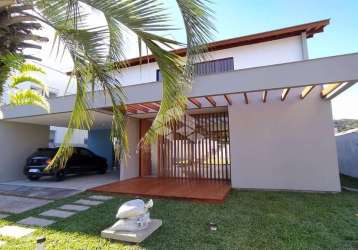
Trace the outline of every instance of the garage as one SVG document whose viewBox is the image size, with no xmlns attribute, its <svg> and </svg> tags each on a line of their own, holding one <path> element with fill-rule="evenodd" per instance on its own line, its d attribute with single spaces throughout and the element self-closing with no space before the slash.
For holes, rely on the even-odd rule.
<svg viewBox="0 0 358 250">
<path fill-rule="evenodd" d="M 88 136 L 85 147 L 98 156 L 107 159 L 108 171 L 104 174 L 67 175 L 64 181 L 56 182 L 53 177 L 43 177 L 36 181 L 29 181 L 23 173 L 23 169 L 27 158 L 39 148 L 47 148 L 49 144 L 50 134 L 50 126 L 63 127 L 67 125 L 71 114 L 70 112 L 64 113 L 37 115 L 17 118 L 4 121 L 0 121 L 0 134 L 4 141 L 12 142 L 2 149 L 2 154 L 6 155 L 1 162 L 0 171 L 0 183 L 7 185 L 19 185 L 31 187 L 41 187 L 64 188 L 83 191 L 97 186 L 107 184 L 120 179 L 119 164 L 114 162 L 113 147 L 110 138 L 110 128 L 112 116 L 108 113 L 96 111 L 91 111 L 91 114 L 94 118 L 94 124 L 92 130 L 88 131 Z"/>
</svg>

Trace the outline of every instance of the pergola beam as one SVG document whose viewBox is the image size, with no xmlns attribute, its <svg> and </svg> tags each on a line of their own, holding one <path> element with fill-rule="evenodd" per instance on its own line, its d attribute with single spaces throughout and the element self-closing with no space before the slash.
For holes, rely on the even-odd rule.
<svg viewBox="0 0 358 250">
<path fill-rule="evenodd" d="M 159 111 L 159 107 L 156 106 L 151 104 L 152 103 L 147 103 L 143 104 L 137 104 L 140 106 L 144 108 L 156 111 Z"/>
<path fill-rule="evenodd" d="M 268 90 L 264 90 L 262 94 L 262 99 L 263 103 L 266 103 L 267 100 Z"/>
<path fill-rule="evenodd" d="M 243 95 L 244 95 L 245 103 L 248 104 L 249 104 L 249 101 L 248 96 L 246 92 L 244 92 Z"/>
<path fill-rule="evenodd" d="M 137 110 L 135 110 L 129 107 L 127 107 L 127 112 L 137 114 L 138 113 Z"/>
<path fill-rule="evenodd" d="M 306 86 L 302 91 L 300 95 L 300 98 L 303 99 L 314 89 L 315 85 L 311 85 L 313 86 Z"/>
<path fill-rule="evenodd" d="M 228 105 L 232 105 L 232 101 L 230 97 L 228 95 L 224 95 L 224 97 L 225 99 L 228 104 Z"/>
<path fill-rule="evenodd" d="M 149 112 L 149 109 L 147 108 L 142 107 L 138 105 L 134 104 L 135 105 L 130 105 L 127 107 L 133 110 L 141 111 L 145 113 Z"/>
<path fill-rule="evenodd" d="M 205 97 L 208 102 L 214 107 L 216 107 L 216 102 L 212 96 L 207 96 Z"/>
<path fill-rule="evenodd" d="M 284 101 L 287 97 L 290 90 L 290 88 L 287 88 L 283 89 L 281 96 L 281 101 Z"/>
<path fill-rule="evenodd" d="M 202 106 L 202 105 L 199 100 L 198 100 L 195 98 L 188 98 L 190 102 L 198 108 L 201 108 Z"/>
<path fill-rule="evenodd" d="M 356 83 L 356 81 L 351 81 L 347 82 L 342 82 L 338 83 L 338 87 L 337 85 L 331 86 L 329 86 L 333 88 L 331 89 L 329 89 L 323 88 L 321 92 L 321 97 L 327 99 L 327 100 L 331 99 L 335 97 L 350 87 Z"/>
<path fill-rule="evenodd" d="M 325 87 L 324 85 L 321 91 L 321 97 L 324 98 L 337 89 L 342 83 L 338 82 L 337 83 L 325 84 Z"/>
</svg>

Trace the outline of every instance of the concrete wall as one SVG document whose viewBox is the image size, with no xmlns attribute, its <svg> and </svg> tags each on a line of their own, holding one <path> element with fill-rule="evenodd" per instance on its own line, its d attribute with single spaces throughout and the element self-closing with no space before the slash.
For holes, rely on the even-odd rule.
<svg viewBox="0 0 358 250">
<path fill-rule="evenodd" d="M 312 93 L 304 100 L 298 100 L 291 101 L 243 105 L 234 105 L 229 108 L 231 153 L 232 165 L 232 187 L 237 188 L 290 190 L 323 191 L 340 191 L 340 184 L 337 161 L 335 139 L 333 133 L 333 126 L 330 102 L 321 100 L 316 93 Z"/>
<path fill-rule="evenodd" d="M 107 160 L 108 168 L 112 170 L 113 164 L 113 145 L 110 137 L 110 133 L 111 133 L 110 129 L 94 129 L 89 131 L 88 136 L 88 140 L 87 147 L 93 152 L 98 155 L 106 158 Z"/>
<path fill-rule="evenodd" d="M 350 133 L 349 133 L 336 136 L 336 141 L 338 157 L 338 161 L 340 172 L 342 174 L 358 178 L 358 131 Z"/>
<path fill-rule="evenodd" d="M 232 48 L 211 52 L 206 54 L 206 60 L 215 60 L 230 57 L 234 57 L 234 70 L 242 69 L 289 62 L 298 61 L 303 59 L 303 47 L 301 35 L 293 37 L 266 42 Z M 150 63 L 132 67 L 121 70 L 121 74 L 117 77 L 123 85 L 130 85 L 157 81 L 156 80 L 156 70 L 159 69 L 157 63 Z"/>
<path fill-rule="evenodd" d="M 0 135 L 1 143 L 0 158 L 0 181 L 8 181 L 26 177 L 23 175 L 23 168 L 26 162 L 26 158 L 36 151 L 37 148 L 42 147 L 48 147 L 49 130 L 48 126 L 44 126 L 0 121 Z"/>
<path fill-rule="evenodd" d="M 137 151 L 137 147 L 139 140 L 140 135 L 139 134 L 139 120 L 134 118 L 128 118 L 127 129 L 128 133 L 127 133 L 129 145 L 129 150 L 128 154 L 129 154 L 126 160 L 122 159 L 121 161 L 120 168 L 120 180 L 124 180 L 134 178 L 139 176 L 139 155 Z"/>
</svg>

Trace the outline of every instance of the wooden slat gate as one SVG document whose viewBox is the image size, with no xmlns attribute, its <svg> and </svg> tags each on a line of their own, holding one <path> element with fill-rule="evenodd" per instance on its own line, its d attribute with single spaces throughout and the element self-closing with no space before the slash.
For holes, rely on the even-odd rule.
<svg viewBox="0 0 358 250">
<path fill-rule="evenodd" d="M 221 113 L 210 113 L 204 114 L 186 115 L 181 122 L 174 124 L 169 133 L 164 137 L 160 139 L 158 144 L 159 176 L 164 177 L 195 179 L 231 180 L 230 155 L 229 117 L 226 111 Z"/>
</svg>

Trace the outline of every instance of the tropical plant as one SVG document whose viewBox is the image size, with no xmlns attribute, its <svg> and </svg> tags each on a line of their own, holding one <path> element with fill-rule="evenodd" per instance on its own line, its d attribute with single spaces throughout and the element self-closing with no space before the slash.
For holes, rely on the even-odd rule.
<svg viewBox="0 0 358 250">
<path fill-rule="evenodd" d="M 58 51 L 61 46 L 68 51 L 73 60 L 74 66 L 72 77 L 76 79 L 77 92 L 73 110 L 68 126 L 64 141 L 52 162 L 51 167 L 63 167 L 72 152 L 70 142 L 74 128 L 90 129 L 93 122 L 89 109 L 92 95 L 88 94 L 87 90 L 94 90 L 98 85 L 108 95 L 113 105 L 112 138 L 118 141 L 115 148 L 117 158 L 126 151 L 128 145 L 125 126 L 126 122 L 125 94 L 118 79 L 114 77 L 113 71 L 119 71 L 126 66 L 124 54 L 126 50 L 126 45 L 123 38 L 124 33 L 129 31 L 134 33 L 138 38 L 139 55 L 142 56 L 142 43 L 146 46 L 155 58 L 157 62 L 163 77 L 163 94 L 160 109 L 151 128 L 143 139 L 143 145 L 155 141 L 158 135 L 166 133 L 171 123 L 181 118 L 184 113 L 187 102 L 186 94 L 190 87 L 194 63 L 202 59 L 202 53 L 206 51 L 205 45 L 210 40 L 213 29 L 212 13 L 208 5 L 209 0 L 176 0 L 185 26 L 187 51 L 186 60 L 167 50 L 184 44 L 177 41 L 160 36 L 158 33 L 172 30 L 177 28 L 172 24 L 165 2 L 158 0 L 33 0 L 24 0 L 20 3 L 33 6 L 33 11 L 21 11 L 21 15 L 29 16 L 53 28 L 56 33 L 54 48 Z M 94 9 L 105 17 L 106 23 L 95 26 L 91 25 L 88 7 Z"/>
<path fill-rule="evenodd" d="M 35 76 L 30 73 L 34 73 L 45 74 L 45 71 L 40 67 L 34 64 L 26 63 L 23 57 L 19 55 L 12 54 L 8 54 L 0 57 L 0 63 L 5 67 L 9 69 L 7 74 L 8 78 L 4 84 L 8 92 L 10 98 L 9 100 L 11 105 L 35 105 L 45 109 L 48 113 L 50 110 L 49 104 L 47 98 L 49 94 L 48 86 Z M 30 83 L 33 88 L 25 89 L 20 86 L 24 83 Z"/>
<path fill-rule="evenodd" d="M 0 0 L 0 56 L 2 60 L 0 62 L 0 97 L 3 93 L 3 88 L 11 70 L 11 66 L 19 62 L 21 58 L 36 60 L 40 60 L 40 59 L 31 55 L 24 53 L 25 48 L 42 49 L 38 42 L 47 42 L 49 39 L 34 34 L 33 31 L 37 30 L 41 28 L 41 24 L 37 22 L 35 18 L 21 13 L 24 11 L 32 9 L 31 5 L 24 4 L 14 0 Z M 16 58 L 19 54 L 21 56 Z"/>
</svg>

